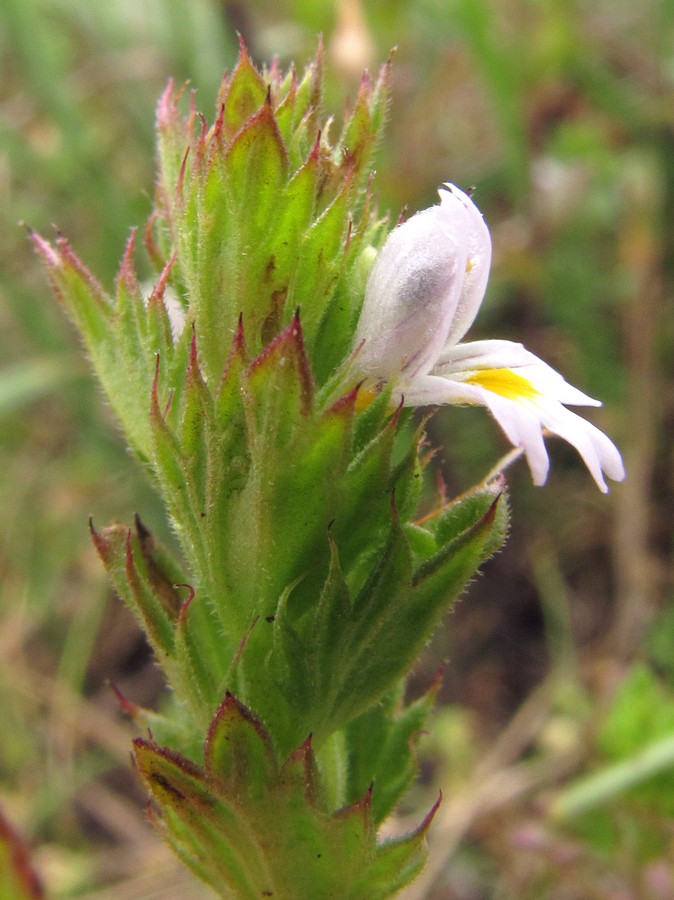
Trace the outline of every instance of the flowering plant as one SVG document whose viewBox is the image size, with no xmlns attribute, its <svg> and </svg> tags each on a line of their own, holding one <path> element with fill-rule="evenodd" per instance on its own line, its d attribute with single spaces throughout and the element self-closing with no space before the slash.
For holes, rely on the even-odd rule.
<svg viewBox="0 0 674 900">
<path fill-rule="evenodd" d="M 615 445 L 595 426 L 566 409 L 565 405 L 602 405 L 567 383 L 562 376 L 521 345 L 499 339 L 460 343 L 476 316 L 485 293 L 491 258 L 491 242 L 488 228 L 472 199 L 453 185 L 446 183 L 440 191 L 441 204 L 420 212 L 394 230 L 380 252 L 368 280 L 363 307 L 356 334 L 357 366 L 366 376 L 384 380 L 395 379 L 395 392 L 405 405 L 463 404 L 487 406 L 513 445 L 525 451 L 535 485 L 545 483 L 549 463 L 542 436 L 542 428 L 567 440 L 577 449 L 602 492 L 608 491 L 602 473 L 617 481 L 625 477 L 621 457 Z"/>
<path fill-rule="evenodd" d="M 170 85 L 158 106 L 159 172 L 156 206 L 145 232 L 146 255 L 157 275 L 149 296 L 136 273 L 134 235 L 129 240 L 112 297 L 59 236 L 54 244 L 33 234 L 57 295 L 80 332 L 88 354 L 133 449 L 164 499 L 183 557 L 166 551 L 137 516 L 133 526 L 92 527 L 93 541 L 119 592 L 143 625 L 172 689 L 160 713 L 123 703 L 147 734 L 134 740 L 136 766 L 154 801 L 152 818 L 187 865 L 223 896 L 294 898 L 384 898 L 408 882 L 424 863 L 424 835 L 434 811 L 410 834 L 380 842 L 376 832 L 416 774 L 414 743 L 432 706 L 436 685 L 411 705 L 404 700 L 405 676 L 441 617 L 484 561 L 501 545 L 508 524 L 503 478 L 492 478 L 416 522 L 426 454 L 421 426 L 410 429 L 407 406 L 443 402 L 479 402 L 489 406 L 514 443 L 525 448 L 537 481 L 545 477 L 541 424 L 578 445 L 601 487 L 601 468 L 614 478 L 622 475 L 616 448 L 588 424 L 570 426 L 560 402 L 591 402 L 523 349 L 500 342 L 460 343 L 485 292 L 490 250 L 488 231 L 472 202 L 455 188 L 443 189 L 441 203 L 385 235 L 370 195 L 370 163 L 384 120 L 388 94 L 388 64 L 374 83 L 366 76 L 336 145 L 320 117 L 322 51 L 304 73 L 255 69 L 243 45 L 237 65 L 222 85 L 212 126 L 197 116 L 193 98 L 184 117 L 178 92 Z"/>
</svg>

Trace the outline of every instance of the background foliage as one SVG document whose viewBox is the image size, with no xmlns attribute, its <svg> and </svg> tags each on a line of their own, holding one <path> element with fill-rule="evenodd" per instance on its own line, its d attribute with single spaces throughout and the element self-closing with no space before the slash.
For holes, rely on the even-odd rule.
<svg viewBox="0 0 674 900">
<path fill-rule="evenodd" d="M 110 286 L 131 224 L 142 224 L 152 205 L 154 105 L 169 75 L 190 81 L 209 116 L 223 70 L 235 61 L 237 28 L 255 59 L 306 62 L 322 32 L 328 53 L 328 101 L 335 110 L 356 91 L 362 67 L 376 68 L 396 44 L 391 120 L 374 184 L 381 208 L 395 220 L 405 203 L 412 210 L 431 204 L 442 180 L 472 186 L 493 232 L 495 263 L 487 300 L 471 336 L 519 339 L 606 406 L 594 418 L 623 449 L 629 478 L 606 499 L 599 495 L 571 449 L 553 444 L 550 485 L 534 489 L 522 464 L 509 474 L 514 522 L 510 541 L 439 632 L 416 671 L 412 691 L 427 689 L 439 665 L 446 667 L 437 718 L 422 757 L 425 777 L 391 829 L 398 830 L 433 802 L 439 785 L 446 796 L 435 823 L 431 864 L 407 898 L 673 896 L 674 652 L 671 551 L 673 502 L 671 431 L 674 420 L 672 295 L 674 243 L 669 214 L 674 196 L 674 3 L 616 0 L 333 0 L 239 0 L 4 0 L 0 10 L 0 694 L 0 809 L 32 846 L 34 864 L 54 897 L 200 898 L 206 894 L 178 869 L 150 832 L 127 756 L 132 729 L 121 715 L 107 679 L 140 704 L 159 703 L 163 686 L 134 623 L 109 590 L 87 534 L 87 517 L 128 520 L 135 509 L 168 541 L 159 504 L 122 445 L 72 333 L 51 296 L 19 222 L 47 233 L 53 221 L 102 280 Z M 506 446 L 484 412 L 448 409 L 429 425 L 440 474 L 452 496 L 483 476 Z"/>
</svg>

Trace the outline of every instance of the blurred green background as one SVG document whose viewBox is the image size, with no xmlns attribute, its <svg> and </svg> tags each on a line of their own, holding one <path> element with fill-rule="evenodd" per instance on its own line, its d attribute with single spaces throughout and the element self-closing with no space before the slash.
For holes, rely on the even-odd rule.
<svg viewBox="0 0 674 900">
<path fill-rule="evenodd" d="M 671 436 L 674 416 L 672 285 L 674 272 L 674 4 L 668 0 L 275 0 L 4 0 L 0 6 L 0 736 L 0 809 L 25 838 L 51 897 L 200 898 L 208 894 L 179 869 L 151 832 L 127 757 L 132 728 L 119 713 L 108 678 L 136 703 L 158 703 L 163 685 L 135 625 L 110 592 L 87 535 L 88 514 L 101 524 L 139 512 L 155 531 L 166 531 L 160 506 L 129 455 L 27 242 L 24 223 L 46 234 L 56 225 L 105 285 L 111 286 L 130 226 L 143 224 L 153 205 L 153 107 L 169 76 L 192 82 L 199 107 L 210 118 L 220 77 L 236 60 L 238 29 L 255 61 L 307 62 L 321 32 L 327 51 L 326 107 L 336 112 L 355 93 L 362 68 L 376 69 L 396 45 L 390 121 L 374 184 L 381 210 L 397 216 L 431 204 L 441 181 L 472 187 L 493 233 L 494 265 L 488 296 L 471 336 L 518 339 L 606 405 L 592 417 L 622 448 L 629 478 L 606 498 L 599 494 L 572 449 L 550 441 L 552 464 L 548 487 L 535 489 L 522 462 L 508 473 L 514 514 L 510 541 L 447 620 L 415 672 L 410 690 L 426 688 L 439 665 L 446 669 L 437 720 L 421 751 L 423 778 L 390 830 L 416 823 L 442 787 L 445 798 L 432 831 L 430 867 L 405 898 L 674 898 L 674 620 L 671 547 L 674 513 Z M 450 497 L 480 479 L 508 447 L 484 411 L 447 409 L 428 426 Z"/>
</svg>

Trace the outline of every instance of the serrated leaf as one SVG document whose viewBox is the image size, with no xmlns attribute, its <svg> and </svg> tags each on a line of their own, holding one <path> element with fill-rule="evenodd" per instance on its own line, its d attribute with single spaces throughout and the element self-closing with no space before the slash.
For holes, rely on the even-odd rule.
<svg viewBox="0 0 674 900">
<path fill-rule="evenodd" d="M 441 538 L 446 541 L 437 552 L 419 566 L 414 575 L 414 584 L 421 586 L 441 573 L 446 567 L 455 565 L 458 558 L 468 556 L 473 553 L 478 561 L 475 567 L 492 553 L 503 541 L 507 526 L 507 501 L 498 486 L 492 486 L 480 491 L 457 504 L 450 517 L 451 523 L 447 520 L 442 528 L 436 534 L 436 542 Z"/>
<path fill-rule="evenodd" d="M 183 477 L 190 482 L 194 496 L 202 500 L 201 513 L 206 513 L 206 501 L 207 483 L 213 450 L 212 444 L 218 440 L 218 433 L 215 427 L 215 407 L 213 398 L 203 378 L 199 364 L 197 350 L 196 333 L 192 335 L 190 357 L 185 385 L 182 395 L 182 419 L 180 425 L 179 438 L 184 468 Z"/>
<path fill-rule="evenodd" d="M 273 652 L 268 655 L 265 671 L 277 682 L 282 691 L 286 703 L 298 714 L 306 711 L 311 699 L 311 683 L 309 679 L 305 654 L 305 644 L 290 622 L 287 612 L 287 601 L 294 585 L 291 585 L 282 592 L 275 613 L 267 617 L 268 624 L 273 625 L 272 639 L 273 643 Z"/>
<path fill-rule="evenodd" d="M 132 242 L 127 245 L 123 273 L 118 282 L 123 311 L 117 310 L 93 277 L 79 260 L 64 239 L 58 238 L 56 250 L 35 233 L 32 240 L 47 264 L 53 288 L 80 332 L 93 365 L 134 450 L 145 461 L 151 454 L 147 418 L 139 408 L 138 397 L 146 394 L 152 381 L 152 362 L 146 359 L 143 338 L 145 310 L 131 271 L 130 255 Z"/>
<path fill-rule="evenodd" d="M 247 374 L 246 387 L 251 399 L 248 405 L 250 412 L 250 432 L 253 449 L 261 454 L 275 447 L 277 453 L 287 447 L 302 421 L 312 411 L 314 388 L 310 366 L 304 349 L 303 330 L 297 315 L 288 327 L 278 335 L 252 363 Z"/>
<path fill-rule="evenodd" d="M 30 232 L 33 244 L 45 263 L 54 292 L 63 304 L 68 314 L 79 330 L 90 353 L 107 337 L 110 322 L 113 313 L 112 304 L 95 278 L 77 257 L 66 240 L 60 237 L 56 240 L 56 249 L 35 232 Z"/>
<path fill-rule="evenodd" d="M 446 545 L 486 514 L 496 498 L 505 492 L 505 485 L 503 481 L 497 480 L 487 485 L 474 488 L 454 501 L 438 516 L 434 518 L 430 524 L 439 546 Z"/>
<path fill-rule="evenodd" d="M 276 122 L 286 147 L 291 138 L 295 123 L 295 110 L 297 99 L 297 91 L 298 83 L 296 70 L 294 65 L 273 97 Z"/>
<path fill-rule="evenodd" d="M 390 523 L 390 502 L 391 498 L 390 471 L 391 456 L 397 428 L 397 415 L 394 414 L 370 442 L 358 453 L 353 455 L 340 486 L 340 504 L 335 517 L 333 533 L 339 549 L 343 567 L 348 574 L 347 579 L 351 589 L 359 589 L 361 582 L 355 563 L 361 557 L 365 564 L 369 549 L 378 552 Z M 356 435 L 360 422 L 357 416 L 355 422 Z"/>
<path fill-rule="evenodd" d="M 353 184 L 347 177 L 335 199 L 306 233 L 301 242 L 297 269 L 295 298 L 303 313 L 303 327 L 308 347 L 312 348 L 323 313 L 328 303 L 338 275 L 349 225 L 349 204 Z"/>
<path fill-rule="evenodd" d="M 255 115 L 250 118 L 237 132 L 227 150 L 226 163 L 231 193 L 235 206 L 233 214 L 241 217 L 241 226 L 245 233 L 264 236 L 274 216 L 274 212 L 278 205 L 278 195 L 286 181 L 288 173 L 287 151 L 277 126 L 271 104 L 267 99 Z"/>
<path fill-rule="evenodd" d="M 160 659 L 171 656 L 173 652 L 173 625 L 177 612 L 170 599 L 170 587 L 158 567 L 153 571 L 152 578 L 148 576 L 146 566 L 141 563 L 142 555 L 138 537 L 134 542 L 130 529 L 117 524 L 98 533 L 90 522 L 92 539 L 118 593 L 139 619 Z M 153 588 L 152 580 L 159 586 L 158 592 Z M 150 569 L 154 566 L 151 560 Z"/>
<path fill-rule="evenodd" d="M 265 802 L 264 796 L 278 774 L 274 753 L 269 735 L 255 715 L 228 692 L 211 723 L 205 745 L 205 766 L 210 775 L 226 782 L 229 790 L 233 791 L 240 798 L 247 797 L 251 803 Z"/>
<path fill-rule="evenodd" d="M 172 369 L 175 365 L 176 359 L 180 354 L 174 352 L 176 341 L 166 302 L 166 293 L 176 257 L 172 256 L 165 265 L 147 300 L 145 312 L 146 326 L 145 357 L 160 355 L 171 360 Z M 181 343 L 178 338 L 177 344 Z"/>
<path fill-rule="evenodd" d="M 418 828 L 413 832 L 400 838 L 388 841 L 378 847 L 376 857 L 350 893 L 350 900 L 382 900 L 391 896 L 412 881 L 423 867 L 426 859 L 425 835 L 439 805 L 439 800 L 432 808 Z"/>
<path fill-rule="evenodd" d="M 354 108 L 345 125 L 340 142 L 353 165 L 355 171 L 359 171 L 366 166 L 376 143 L 377 135 L 373 132 L 369 106 L 371 87 L 369 77 L 366 73 L 362 78 L 358 96 Z"/>
<path fill-rule="evenodd" d="M 321 779 L 309 737 L 279 766 L 275 763 L 267 731 L 239 701 L 230 696 L 225 699 L 210 728 L 205 751 L 205 769 L 198 766 L 185 757 L 151 741 L 137 739 L 133 746 L 138 770 L 163 814 L 154 823 L 162 830 L 186 864 L 221 895 L 248 898 L 272 896 L 281 900 L 324 900 L 385 897 L 412 877 L 420 866 L 424 852 L 424 836 L 435 808 L 413 833 L 378 845 L 372 810 L 372 786 L 349 805 L 333 812 L 324 807 Z"/>
<path fill-rule="evenodd" d="M 286 126 L 289 132 L 289 136 L 286 140 L 293 164 L 298 166 L 300 160 L 304 159 L 309 149 L 314 142 L 319 129 L 318 118 L 321 112 L 321 106 L 323 87 L 323 48 L 320 42 L 316 55 L 306 69 L 301 80 L 298 84 L 295 92 L 291 119 Z"/>
<path fill-rule="evenodd" d="M 255 837 L 246 826 L 246 817 L 235 801 L 214 790 L 204 772 L 184 757 L 148 741 L 137 738 L 134 742 L 135 759 L 140 774 L 165 814 L 172 813 L 166 820 L 169 839 L 181 845 L 185 860 L 219 892 L 225 887 L 241 897 L 260 897 L 270 887 L 265 878 L 265 860 Z"/>
<path fill-rule="evenodd" d="M 135 537 L 134 546 L 138 547 L 143 568 L 143 576 L 147 581 L 153 592 L 172 621 L 176 621 L 182 602 L 175 586 L 185 583 L 185 577 L 182 570 L 158 540 L 143 523 L 138 515 L 135 515 Z"/>
<path fill-rule="evenodd" d="M 241 273 L 244 245 L 240 217 L 233 214 L 230 198 L 229 176 L 222 159 L 209 165 L 204 175 L 194 174 L 186 194 L 184 212 L 180 215 L 179 232 L 179 259 L 186 281 L 190 303 L 190 312 L 201 342 L 202 363 L 208 384 L 217 384 L 223 373 L 230 336 L 235 333 L 239 316 L 244 309 L 245 301 Z"/>
<path fill-rule="evenodd" d="M 333 539 L 329 535 L 330 549 L 330 563 L 329 570 L 311 617 L 311 626 L 305 640 L 307 676 L 313 695 L 313 705 L 320 710 L 323 701 L 327 697 L 334 682 L 335 670 L 339 668 L 340 661 L 339 656 L 340 642 L 337 638 L 348 625 L 351 613 L 351 604 L 348 589 L 341 570 L 337 548 Z"/>
<path fill-rule="evenodd" d="M 141 359 L 147 330 L 147 325 L 142 294 L 133 265 L 133 256 L 135 240 L 135 230 L 131 234 L 127 242 L 116 283 L 115 322 L 115 328 L 122 344 L 125 354 L 132 360 Z"/>
<path fill-rule="evenodd" d="M 160 485 L 172 519 L 176 525 L 185 553 L 199 573 L 208 572 L 208 550 L 203 541 L 202 528 L 203 499 L 194 483 L 186 475 L 190 470 L 178 438 L 168 424 L 165 415 L 160 406 L 158 391 L 159 362 L 157 358 L 156 371 L 151 396 L 149 423 L 151 428 L 153 469 Z"/>
<path fill-rule="evenodd" d="M 340 657 L 341 667 L 334 675 L 335 690 L 330 719 L 330 727 L 337 727 L 379 700 L 409 668 L 440 619 L 489 553 L 495 529 L 502 534 L 504 513 L 498 514 L 498 501 L 493 501 L 488 511 L 453 541 L 413 571 L 411 553 L 403 530 L 394 511 L 386 549 L 381 553 L 354 602 L 351 620 L 338 638 L 344 643 L 335 649 L 335 655 Z"/>
<path fill-rule="evenodd" d="M 375 822 L 380 823 L 388 816 L 418 774 L 418 765 L 415 752 L 415 743 L 426 723 L 434 704 L 440 682 L 437 678 L 430 689 L 410 705 L 404 706 L 404 681 L 400 684 L 377 704 L 348 724 L 345 730 L 349 763 L 349 797 L 358 796 L 365 790 L 367 785 L 375 781 L 376 789 L 373 793 L 373 813 Z"/>
<path fill-rule="evenodd" d="M 297 279 L 296 272 L 300 257 L 299 249 L 304 235 L 311 224 L 315 210 L 317 183 L 319 175 L 319 156 L 315 147 L 305 162 L 283 188 L 281 195 L 277 198 L 273 229 L 266 228 L 258 239 L 260 246 L 259 251 L 266 261 L 259 290 L 272 299 L 268 314 L 264 323 L 263 340 L 272 340 L 278 330 L 287 324 L 290 311 L 304 306 L 307 296 L 303 285 Z"/>
<path fill-rule="evenodd" d="M 175 658 L 174 677 L 182 687 L 182 693 L 199 723 L 204 724 L 212 712 L 220 695 L 225 674 L 228 668 L 233 648 L 232 644 L 222 632 L 217 617 L 210 607 L 208 600 L 191 589 L 191 593 L 181 608 L 175 631 Z"/>
<path fill-rule="evenodd" d="M 349 621 L 335 638 L 334 662 L 330 695 L 323 698 L 324 707 L 330 710 L 329 725 L 324 726 L 328 733 L 353 718 L 379 699 L 399 678 L 401 669 L 396 658 L 396 648 L 388 643 L 391 619 L 395 619 L 397 611 L 403 607 L 411 588 L 412 564 L 408 546 L 396 516 L 393 515 L 387 542 L 363 586 L 354 599 Z M 404 638 L 411 638 L 408 632 Z"/>
<path fill-rule="evenodd" d="M 240 54 L 236 65 L 229 79 L 224 80 L 217 97 L 216 106 L 217 111 L 224 109 L 223 126 L 225 137 L 230 138 L 257 112 L 265 101 L 267 93 L 267 87 L 262 77 L 250 60 L 244 43 L 240 39 Z"/>
<path fill-rule="evenodd" d="M 182 87 L 175 91 L 173 80 L 170 80 L 157 105 L 156 120 L 160 177 L 159 182 L 166 213 L 171 214 L 176 186 L 178 182 L 186 151 L 194 143 L 194 127 L 195 113 L 193 101 L 190 105 L 190 115 L 185 121 L 182 116 L 178 105 L 183 91 Z"/>
</svg>

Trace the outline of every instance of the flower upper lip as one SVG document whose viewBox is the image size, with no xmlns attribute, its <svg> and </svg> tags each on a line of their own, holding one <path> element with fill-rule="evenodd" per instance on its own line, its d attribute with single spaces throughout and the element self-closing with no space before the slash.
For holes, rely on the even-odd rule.
<svg viewBox="0 0 674 900">
<path fill-rule="evenodd" d="M 369 277 L 355 339 L 357 368 L 362 376 L 393 381 L 393 392 L 408 406 L 450 404 L 487 406 L 513 445 L 525 451 L 535 484 L 545 483 L 549 462 L 543 439 L 543 429 L 562 437 L 577 448 L 601 491 L 608 491 L 603 475 L 621 481 L 625 472 L 619 452 L 607 436 L 586 420 L 567 409 L 565 405 L 602 405 L 566 382 L 561 375 L 521 345 L 504 339 L 459 343 L 475 320 L 486 290 L 491 259 L 491 236 L 480 212 L 468 195 L 449 183 L 440 188 L 440 204 L 420 212 L 392 231 L 376 259 Z"/>
</svg>

